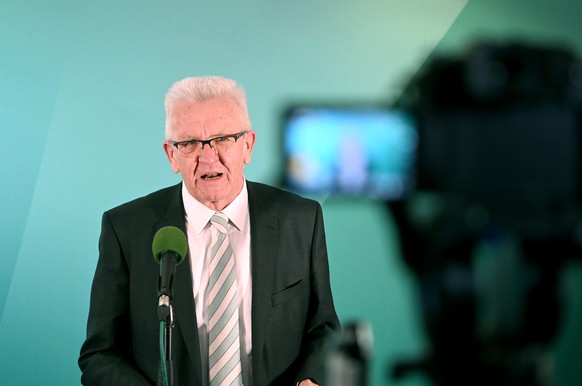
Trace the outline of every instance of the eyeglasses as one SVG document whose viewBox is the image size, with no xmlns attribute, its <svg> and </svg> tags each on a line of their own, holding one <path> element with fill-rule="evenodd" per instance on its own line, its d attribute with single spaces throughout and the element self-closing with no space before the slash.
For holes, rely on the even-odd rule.
<svg viewBox="0 0 582 386">
<path fill-rule="evenodd" d="M 200 140 L 194 139 L 182 141 L 175 141 L 169 140 L 170 143 L 179 151 L 184 154 L 191 155 L 197 155 L 201 153 L 204 148 L 204 145 L 209 145 L 213 149 L 219 152 L 225 152 L 241 137 L 248 132 L 246 130 L 239 133 L 230 135 L 221 136 L 205 140 Z"/>
</svg>

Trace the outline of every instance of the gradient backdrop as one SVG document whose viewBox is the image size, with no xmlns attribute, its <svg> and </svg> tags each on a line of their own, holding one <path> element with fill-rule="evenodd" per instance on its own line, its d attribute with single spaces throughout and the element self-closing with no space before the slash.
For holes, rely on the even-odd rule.
<svg viewBox="0 0 582 386">
<path fill-rule="evenodd" d="M 97 243 L 102 212 L 111 207 L 178 181 L 167 163 L 162 148 L 164 120 L 163 97 L 170 84 L 184 76 L 214 74 L 237 78 L 247 89 L 251 115 L 258 138 L 252 165 L 245 172 L 249 179 L 275 184 L 282 165 L 279 149 L 279 114 L 286 104 L 295 101 L 391 101 L 399 95 L 404 84 L 434 50 L 460 51 L 477 38 L 520 38 L 535 42 L 568 44 L 579 54 L 582 50 L 582 3 L 578 0 L 238 0 L 115 0 L 88 1 L 0 0 L 0 184 L 0 377 L 2 385 L 77 385 L 81 375 L 75 363 L 84 335 L 91 281 L 97 258 Z M 381 203 L 363 200 L 340 201 L 324 200 L 332 280 L 338 312 L 343 322 L 358 319 L 368 320 L 374 329 L 373 386 L 397 384 L 386 378 L 387 366 L 398 358 L 420 354 L 427 343 L 418 318 L 416 284 L 401 262 L 393 224 Z M 565 326 L 556 344 L 557 385 L 580 385 L 581 331 L 576 325 L 582 318 L 581 296 L 568 297 Z M 572 267 L 564 276 L 564 289 L 575 295 L 582 293 L 580 268 Z M 425 385 L 420 376 L 398 384 Z"/>
</svg>

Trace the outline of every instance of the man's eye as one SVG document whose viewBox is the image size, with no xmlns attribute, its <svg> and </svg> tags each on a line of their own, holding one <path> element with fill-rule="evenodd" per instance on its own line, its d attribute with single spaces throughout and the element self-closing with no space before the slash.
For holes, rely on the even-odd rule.
<svg viewBox="0 0 582 386">
<path fill-rule="evenodd" d="M 227 142 L 229 139 L 229 137 L 219 137 L 217 138 L 216 138 L 212 141 L 219 142 Z"/>
</svg>

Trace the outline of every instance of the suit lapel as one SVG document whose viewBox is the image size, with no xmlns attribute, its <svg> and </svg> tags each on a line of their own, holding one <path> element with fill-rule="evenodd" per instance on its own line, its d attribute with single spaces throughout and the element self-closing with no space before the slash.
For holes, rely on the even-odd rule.
<svg viewBox="0 0 582 386">
<path fill-rule="evenodd" d="M 200 367 L 201 367 L 200 356 L 199 341 L 193 294 L 193 289 L 189 251 L 183 262 L 177 267 L 174 282 L 174 295 L 172 303 L 179 333 L 182 335 L 190 357 L 192 360 L 192 365 L 197 379 L 201 380 Z M 161 220 L 155 224 L 156 229 L 169 225 L 179 227 L 186 235 L 185 215 L 181 189 L 182 184 L 177 184 L 174 195 L 169 201 L 165 213 L 162 213 Z"/>
<path fill-rule="evenodd" d="M 249 197 L 249 210 L 251 226 L 252 280 L 252 329 L 253 363 L 253 373 L 259 375 L 261 365 L 265 362 L 264 355 L 265 335 L 271 311 L 271 296 L 277 252 L 278 238 L 278 219 L 275 213 L 265 205 L 266 200 L 258 193 L 253 183 L 247 182 Z"/>
<path fill-rule="evenodd" d="M 252 322 L 253 374 L 258 375 L 265 371 L 262 367 L 266 360 L 264 351 L 266 330 L 272 308 L 271 299 L 277 252 L 278 238 L 278 218 L 274 211 L 264 203 L 270 201 L 264 198 L 255 183 L 247 182 L 249 197 L 249 211 L 251 224 L 252 294 Z M 189 255 L 184 262 L 176 269 L 173 305 L 176 321 L 183 338 L 192 361 L 196 379 L 202 380 L 200 353 L 192 285 L 191 269 Z M 181 194 L 181 184 L 179 184 L 168 203 L 166 212 L 162 214 L 160 221 L 155 224 L 156 230 L 167 225 L 173 225 L 186 232 L 184 209 Z"/>
</svg>

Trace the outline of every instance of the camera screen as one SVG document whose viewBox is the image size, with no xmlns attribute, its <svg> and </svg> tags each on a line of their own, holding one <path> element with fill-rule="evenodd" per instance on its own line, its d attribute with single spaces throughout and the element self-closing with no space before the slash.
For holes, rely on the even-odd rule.
<svg viewBox="0 0 582 386">
<path fill-rule="evenodd" d="M 417 143 L 417 133 L 412 117 L 401 111 L 383 106 L 310 106 L 297 106 L 289 109 L 284 117 L 283 128 L 283 142 L 285 161 L 284 186 L 297 193 L 324 196 L 337 196 L 364 197 L 388 200 L 396 200 L 404 197 L 414 186 L 414 168 Z"/>
</svg>

